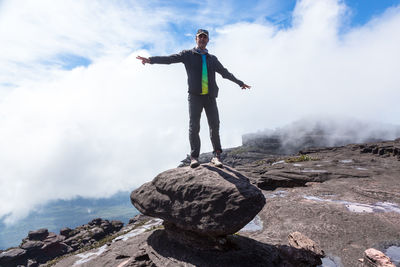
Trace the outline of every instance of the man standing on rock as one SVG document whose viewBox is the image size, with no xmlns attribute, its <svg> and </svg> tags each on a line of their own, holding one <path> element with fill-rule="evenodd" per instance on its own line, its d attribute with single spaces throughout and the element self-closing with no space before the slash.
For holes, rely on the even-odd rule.
<svg viewBox="0 0 400 267">
<path fill-rule="evenodd" d="M 157 56 L 148 58 L 137 56 L 137 59 L 141 60 L 143 64 L 161 64 L 184 63 L 188 78 L 188 89 L 189 115 L 190 119 L 189 128 L 189 138 L 191 149 L 190 155 L 191 159 L 190 166 L 194 168 L 200 165 L 198 159 L 200 152 L 200 139 L 199 135 L 200 127 L 200 119 L 203 108 L 205 109 L 210 131 L 210 136 L 213 147 L 213 156 L 211 163 L 218 167 L 223 167 L 220 156 L 222 152 L 219 133 L 219 115 L 216 100 L 219 88 L 216 83 L 215 76 L 215 71 L 222 75 L 222 77 L 230 80 L 236 83 L 243 89 L 250 89 L 250 86 L 239 80 L 225 68 L 214 55 L 209 54 L 206 48 L 209 41 L 209 34 L 207 30 L 199 29 L 195 38 L 197 46 L 190 50 L 183 50 L 182 52 L 168 56 Z"/>
</svg>

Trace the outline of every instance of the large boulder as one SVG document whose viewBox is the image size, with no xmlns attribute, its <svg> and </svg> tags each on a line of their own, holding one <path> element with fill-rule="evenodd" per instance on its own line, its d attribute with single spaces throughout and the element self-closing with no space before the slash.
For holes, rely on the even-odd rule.
<svg viewBox="0 0 400 267">
<path fill-rule="evenodd" d="M 253 219 L 265 204 L 265 197 L 258 188 L 250 184 L 247 178 L 235 170 L 228 168 L 221 169 L 206 164 L 194 169 L 188 167 L 176 168 L 161 173 L 150 182 L 146 183 L 131 193 L 131 202 L 139 211 L 146 215 L 163 219 L 166 226 L 172 226 L 182 230 L 206 236 L 225 236 L 237 232 Z"/>
</svg>

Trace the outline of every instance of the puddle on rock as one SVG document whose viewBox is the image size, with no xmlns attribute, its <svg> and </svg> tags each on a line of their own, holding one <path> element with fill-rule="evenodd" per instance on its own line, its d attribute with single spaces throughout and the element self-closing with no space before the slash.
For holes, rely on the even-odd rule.
<svg viewBox="0 0 400 267">
<path fill-rule="evenodd" d="M 302 165 L 304 164 L 295 163 L 294 162 L 293 166 L 298 167 L 304 166 Z"/>
<path fill-rule="evenodd" d="M 127 232 L 127 233 L 117 237 L 111 241 L 113 242 L 120 241 L 118 240 L 126 241 L 130 238 L 138 235 L 145 232 L 150 229 L 154 227 L 161 226 L 164 220 L 156 218 L 158 219 L 153 219 L 141 226 Z"/>
<path fill-rule="evenodd" d="M 385 254 L 391 259 L 392 263 L 396 265 L 396 266 L 400 266 L 400 247 L 398 246 L 389 246 L 391 247 L 387 248 Z"/>
<path fill-rule="evenodd" d="M 336 203 L 344 205 L 348 210 L 352 212 L 360 213 L 367 212 L 365 213 L 382 212 L 393 212 L 400 213 L 400 207 L 397 205 L 393 203 L 387 202 L 378 202 L 374 204 L 369 204 L 355 203 L 346 201 L 327 199 L 323 199 L 318 197 L 312 196 L 304 196 L 305 199 L 316 201 L 325 202 L 329 202 Z"/>
<path fill-rule="evenodd" d="M 305 170 L 301 170 L 301 172 L 306 173 L 325 173 L 328 171 L 324 170 L 320 170 L 308 169 L 303 169 Z"/>
<path fill-rule="evenodd" d="M 346 160 L 341 160 L 338 162 L 343 163 L 351 163 L 354 161 L 351 159 L 344 159 Z"/>
<path fill-rule="evenodd" d="M 262 221 L 258 215 L 254 218 L 254 219 L 241 229 L 240 232 L 252 232 L 259 231 L 263 229 L 263 225 Z"/>
<path fill-rule="evenodd" d="M 282 161 L 279 161 L 272 163 L 271 167 L 272 166 L 273 166 L 277 164 L 285 164 L 285 161 L 284 160 L 280 160 Z"/>
<path fill-rule="evenodd" d="M 105 252 L 107 249 L 107 245 L 103 245 L 102 247 L 98 248 L 99 249 L 95 252 L 89 252 L 75 255 L 81 259 L 77 261 L 74 263 L 74 266 L 83 264 L 84 263 L 88 262 Z"/>
<path fill-rule="evenodd" d="M 364 171 L 368 170 L 368 169 L 360 167 L 356 167 L 357 170 L 366 170 Z"/>
<path fill-rule="evenodd" d="M 322 263 L 323 264 L 316 267 L 343 267 L 343 265 L 340 258 L 336 256 L 327 256 L 323 258 L 321 258 Z"/>
<path fill-rule="evenodd" d="M 283 197 L 287 196 L 288 192 L 284 190 L 279 190 L 271 193 L 265 194 L 264 192 L 264 196 L 267 198 Z"/>
</svg>

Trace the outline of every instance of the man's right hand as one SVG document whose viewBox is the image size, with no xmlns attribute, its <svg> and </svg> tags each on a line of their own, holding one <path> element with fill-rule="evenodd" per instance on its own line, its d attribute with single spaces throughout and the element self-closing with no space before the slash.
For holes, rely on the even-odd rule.
<svg viewBox="0 0 400 267">
<path fill-rule="evenodd" d="M 143 65 L 147 64 L 146 63 L 150 64 L 150 59 L 145 57 L 137 56 L 136 58 L 139 60 L 141 60 Z"/>
</svg>

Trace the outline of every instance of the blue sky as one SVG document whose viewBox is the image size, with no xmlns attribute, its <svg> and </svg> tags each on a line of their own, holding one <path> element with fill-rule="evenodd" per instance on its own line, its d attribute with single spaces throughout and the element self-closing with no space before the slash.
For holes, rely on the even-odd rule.
<svg viewBox="0 0 400 267">
<path fill-rule="evenodd" d="M 351 26 L 360 26 L 366 23 L 375 17 L 380 15 L 382 13 L 387 9 L 391 7 L 399 6 L 400 1 L 396 0 L 384 0 L 380 1 L 372 0 L 346 0 L 345 3 L 351 10 Z"/>
<path fill-rule="evenodd" d="M 220 89 L 219 101 L 222 147 L 240 146 L 242 134 L 281 127 L 304 118 L 310 121 L 330 119 L 343 122 L 335 134 L 340 135 L 351 119 L 366 121 L 371 127 L 353 138 L 360 141 L 374 133 L 374 128 L 382 128 L 381 123 L 400 126 L 400 77 L 398 73 L 400 66 L 400 1 L 384 0 L 366 0 L 352 1 L 326 0 L 202 1 L 174 1 L 152 0 L 108 1 L 104 0 L 68 1 L 21 1 L 3 0 L 0 4 L 0 180 L 0 203 L 9 203 L 0 207 L 0 220 L 9 225 L 49 201 L 60 199 L 66 200 L 78 197 L 108 197 L 121 190 L 126 191 L 138 186 L 165 169 L 176 167 L 189 151 L 187 136 L 188 117 L 187 112 L 186 74 L 182 64 L 142 66 L 135 56 L 165 55 L 193 47 L 195 31 L 199 28 L 209 29 L 211 38 L 208 47 L 235 76 L 252 86 L 251 90 L 243 91 L 235 84 L 217 77 Z M 205 118 L 202 118 L 202 153 L 211 150 Z M 384 138 L 395 138 L 389 128 Z"/>
</svg>

